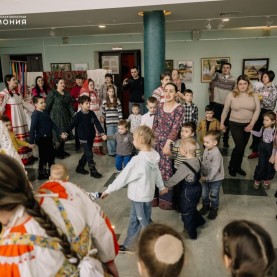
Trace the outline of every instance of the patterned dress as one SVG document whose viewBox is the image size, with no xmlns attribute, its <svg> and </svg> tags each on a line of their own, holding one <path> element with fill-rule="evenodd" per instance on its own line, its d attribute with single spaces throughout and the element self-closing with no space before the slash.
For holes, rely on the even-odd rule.
<svg viewBox="0 0 277 277">
<path fill-rule="evenodd" d="M 66 130 L 69 126 L 72 120 L 74 115 L 74 111 L 72 105 L 72 99 L 69 92 L 64 91 L 64 95 L 60 94 L 57 90 L 52 90 L 48 95 L 46 99 L 46 107 L 45 111 L 49 114 L 51 118 L 55 123 L 62 131 Z M 71 131 L 67 139 L 73 139 L 73 135 Z"/>
<path fill-rule="evenodd" d="M 158 102 L 162 103 L 165 102 L 164 95 L 164 88 L 161 86 L 159 87 L 153 91 L 153 92 L 152 96 L 156 98 L 158 101 Z"/>
<path fill-rule="evenodd" d="M 172 159 L 163 153 L 163 148 L 168 138 L 169 140 L 175 141 L 181 128 L 182 121 L 184 114 L 184 108 L 182 105 L 178 104 L 173 111 L 169 113 L 164 111 L 164 103 L 161 103 L 157 108 L 154 120 L 153 127 L 156 139 L 156 143 L 155 147 L 156 151 L 160 154 L 161 159 L 159 165 L 162 176 L 164 181 L 167 181 L 173 174 Z M 168 193 L 162 196 L 159 196 L 159 207 L 163 209 L 172 209 L 172 195 L 173 193 L 171 189 Z"/>
</svg>

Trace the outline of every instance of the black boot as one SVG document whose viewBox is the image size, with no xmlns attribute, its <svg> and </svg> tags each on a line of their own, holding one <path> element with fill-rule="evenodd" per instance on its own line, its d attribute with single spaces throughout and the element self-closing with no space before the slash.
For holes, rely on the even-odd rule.
<svg viewBox="0 0 277 277">
<path fill-rule="evenodd" d="M 216 208 L 211 207 L 210 213 L 209 214 L 207 218 L 212 220 L 216 219 L 218 212 L 217 214 L 218 209 Z"/>
<path fill-rule="evenodd" d="M 64 159 L 65 157 L 64 152 L 63 154 L 64 150 L 64 143 L 62 142 L 57 141 L 56 143 L 55 150 L 55 156 L 60 159 Z"/>
<path fill-rule="evenodd" d="M 79 164 L 81 163 L 79 162 L 78 166 L 77 166 L 75 171 L 78 173 L 86 175 L 89 174 L 89 171 L 85 170 L 83 165 Z"/>
<path fill-rule="evenodd" d="M 50 178 L 49 177 L 49 176 L 46 170 L 47 169 L 41 169 L 43 170 L 39 170 L 38 180 L 42 180 Z"/>
<path fill-rule="evenodd" d="M 103 175 L 99 173 L 96 169 L 94 164 L 90 164 L 89 167 L 91 177 L 97 178 L 101 178 L 102 176 Z"/>
<path fill-rule="evenodd" d="M 207 214 L 210 210 L 210 206 L 202 204 L 204 205 L 202 207 L 199 211 L 199 212 L 202 216 L 203 215 Z"/>
</svg>

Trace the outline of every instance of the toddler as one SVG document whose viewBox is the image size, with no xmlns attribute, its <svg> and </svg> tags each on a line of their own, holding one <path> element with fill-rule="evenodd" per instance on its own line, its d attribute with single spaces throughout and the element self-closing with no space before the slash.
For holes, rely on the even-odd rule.
<svg viewBox="0 0 277 277">
<path fill-rule="evenodd" d="M 168 226 L 161 224 L 153 223 L 145 228 L 142 233 L 139 240 L 138 245 L 138 269 L 140 276 L 145 277 L 151 276 L 152 277 L 161 277 L 159 276 L 168 277 L 179 277 L 184 265 L 185 255 L 185 246 L 183 241 L 181 235 L 172 228 Z"/>
<path fill-rule="evenodd" d="M 141 124 L 141 119 L 142 117 L 140 113 L 140 108 L 139 104 L 135 103 L 132 106 L 132 114 L 130 114 L 127 120 L 131 125 L 130 132 L 133 133 L 134 133 L 135 129 Z"/>
<path fill-rule="evenodd" d="M 166 187 L 170 188 L 178 184 L 179 184 L 180 188 L 179 206 L 184 227 L 190 239 L 197 239 L 197 228 L 203 225 L 205 221 L 196 208 L 201 196 L 202 187 L 199 181 L 200 175 L 201 164 L 199 160 L 195 155 L 196 147 L 196 142 L 191 138 L 181 139 L 180 148 L 180 152 L 182 156 L 186 157 L 186 160 L 182 162 L 179 166 L 176 172 L 166 183 Z"/>
<path fill-rule="evenodd" d="M 214 117 L 214 109 L 212 105 L 207 105 L 205 108 L 205 119 L 204 119 L 200 121 L 198 126 L 197 131 L 200 132 L 200 140 L 203 145 L 203 139 L 206 133 L 210 130 L 216 130 L 220 131 L 220 122 L 215 118 Z"/>
<path fill-rule="evenodd" d="M 157 105 L 157 100 L 156 98 L 151 96 L 147 100 L 147 104 L 146 106 L 148 110 L 148 112 L 141 117 L 141 121 L 140 125 L 145 125 L 151 128 L 151 130 L 153 126 L 154 116 L 156 111 Z"/>
<path fill-rule="evenodd" d="M 251 134 L 261 139 L 258 146 L 258 150 L 259 154 L 258 159 L 258 164 L 256 167 L 254 174 L 254 186 L 253 184 L 254 189 L 259 189 L 261 182 L 263 182 L 263 186 L 265 189 L 269 189 L 271 180 L 275 177 L 275 172 L 274 165 L 269 161 L 272 155 L 273 149 L 273 143 L 275 135 L 276 129 L 275 127 L 276 123 L 276 114 L 273 112 L 266 112 L 263 116 L 263 126 L 259 132 L 252 130 Z"/>
<path fill-rule="evenodd" d="M 205 148 L 203 156 L 202 167 L 201 172 L 202 176 L 201 179 L 203 183 L 202 194 L 202 201 L 203 205 L 199 212 L 200 214 L 204 215 L 209 211 L 208 218 L 212 220 L 216 218 L 218 210 L 219 204 L 219 195 L 222 184 L 224 177 L 224 173 L 223 158 L 217 146 L 219 142 L 220 136 L 220 132 L 213 130 L 209 130 L 204 137 L 204 144 Z"/>
<path fill-rule="evenodd" d="M 182 97 L 184 101 L 183 108 L 184 106 L 185 113 L 184 111 L 183 123 L 185 123 L 189 121 L 191 121 L 197 124 L 198 118 L 198 107 L 192 102 L 193 98 L 193 94 L 192 90 L 188 89 L 186 89 L 183 96 Z"/>
<path fill-rule="evenodd" d="M 116 156 L 115 160 L 116 164 L 116 169 L 118 173 L 122 170 L 123 166 L 126 167 L 126 166 L 131 159 L 132 158 L 133 144 L 133 137 L 132 133 L 129 132 L 129 123 L 125 120 L 123 119 L 118 122 L 118 130 L 115 134 L 111 136 L 107 136 L 107 140 L 111 140 L 112 139 L 116 141 Z"/>
<path fill-rule="evenodd" d="M 120 247 L 120 251 L 123 252 L 133 249 L 135 243 L 139 236 L 140 230 L 150 224 L 151 220 L 151 208 L 152 210 L 151 202 L 154 198 L 155 184 L 159 189 L 161 194 L 168 192 L 164 186 L 161 174 L 158 165 L 160 158 L 159 154 L 152 148 L 154 143 L 154 132 L 147 126 L 139 126 L 134 133 L 134 146 L 139 150 L 139 154 L 133 157 L 132 159 L 118 176 L 113 183 L 108 186 L 107 190 L 103 192 L 101 197 L 102 199 L 106 197 L 111 193 L 127 185 L 128 185 L 128 197 L 131 201 L 130 221 L 128 228 L 127 236 L 124 242 Z"/>
</svg>

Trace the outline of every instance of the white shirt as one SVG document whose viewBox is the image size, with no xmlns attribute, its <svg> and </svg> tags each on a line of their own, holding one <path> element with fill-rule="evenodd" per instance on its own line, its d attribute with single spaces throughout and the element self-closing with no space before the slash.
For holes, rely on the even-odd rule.
<svg viewBox="0 0 277 277">
<path fill-rule="evenodd" d="M 140 125 L 145 125 L 151 128 L 152 129 L 154 117 L 154 114 L 150 114 L 150 112 L 149 112 L 145 114 L 141 117 L 141 121 Z"/>
</svg>

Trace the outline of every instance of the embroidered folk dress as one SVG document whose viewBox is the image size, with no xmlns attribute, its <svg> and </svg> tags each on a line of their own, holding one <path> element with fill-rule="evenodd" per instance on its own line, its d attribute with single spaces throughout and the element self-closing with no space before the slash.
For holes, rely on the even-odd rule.
<svg viewBox="0 0 277 277">
<path fill-rule="evenodd" d="M 29 138 L 29 134 L 27 121 L 26 114 L 24 110 L 25 109 L 30 112 L 34 112 L 34 106 L 29 103 L 25 102 L 20 94 L 15 91 L 9 91 L 6 89 L 0 92 L 0 113 L 6 115 L 10 120 L 13 128 L 13 132 L 18 139 L 25 141 Z M 24 146 L 19 148 L 18 152 L 20 156 L 23 163 L 27 164 L 29 160 L 32 155 L 32 151 L 27 147 Z"/>
<path fill-rule="evenodd" d="M 176 140 L 181 127 L 182 122 L 184 114 L 184 107 L 180 104 L 177 105 L 172 112 L 164 112 L 164 103 L 161 103 L 158 107 L 155 114 L 153 126 L 153 130 L 155 134 L 156 139 L 156 143 L 155 147 L 156 151 L 160 154 L 160 161 L 159 165 L 163 180 L 166 181 L 173 175 L 172 163 L 172 159 L 168 156 L 163 153 L 163 148 L 166 143 L 167 139 L 174 141 Z M 159 204 L 160 208 L 165 209 L 171 209 L 172 201 L 172 189 L 168 193 L 163 195 L 159 197 Z"/>
<path fill-rule="evenodd" d="M 86 193 L 75 185 L 69 182 L 48 182 L 40 187 L 39 192 L 41 197 L 40 204 L 50 217 L 57 227 L 61 229 L 67 236 L 73 248 L 81 259 L 87 255 L 89 250 L 93 248 L 97 249 L 98 261 L 96 258 L 92 258 L 95 273 L 91 276 L 105 276 L 101 264 L 98 260 L 104 263 L 113 261 L 118 252 L 118 245 L 112 228 L 109 221 L 105 216 L 98 205 L 90 200 Z M 44 229 L 40 227 L 35 218 L 29 217 L 26 221 L 21 224 L 2 231 L 0 238 L 0 268 L 1 276 L 28 277 L 40 276 L 47 277 L 53 276 L 60 277 L 79 276 L 76 267 L 69 263 L 61 251 L 60 247 L 55 238 L 48 237 Z"/>
<path fill-rule="evenodd" d="M 163 103 L 165 102 L 164 95 L 164 88 L 161 86 L 159 87 L 153 91 L 153 95 L 151 95 L 157 99 L 159 103 Z"/>
</svg>

